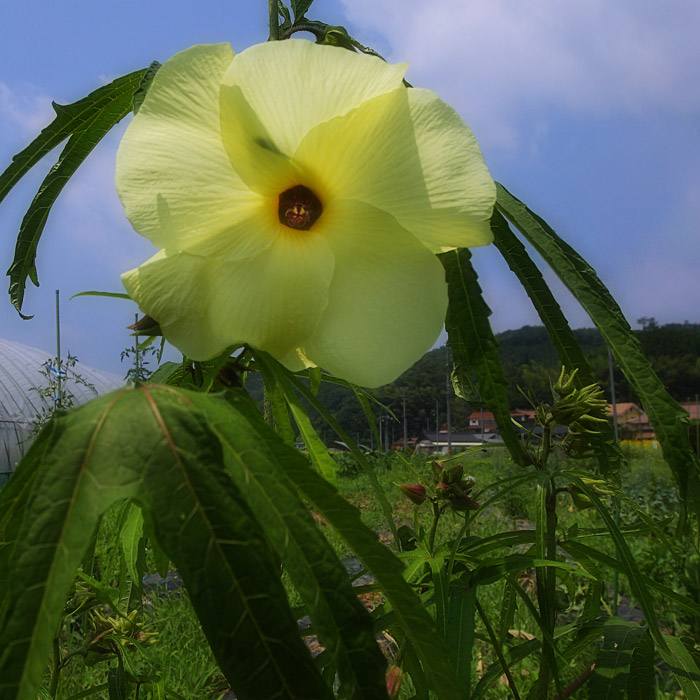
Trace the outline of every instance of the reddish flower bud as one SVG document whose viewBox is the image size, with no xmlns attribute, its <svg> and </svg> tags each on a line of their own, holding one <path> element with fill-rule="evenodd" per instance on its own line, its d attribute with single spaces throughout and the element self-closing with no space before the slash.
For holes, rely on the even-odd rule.
<svg viewBox="0 0 700 700">
<path fill-rule="evenodd" d="M 425 487 L 420 484 L 414 484 L 410 485 L 406 484 L 398 484 L 398 486 L 402 491 L 406 497 L 410 499 L 415 505 L 421 505 L 425 500 L 427 496 Z"/>
</svg>

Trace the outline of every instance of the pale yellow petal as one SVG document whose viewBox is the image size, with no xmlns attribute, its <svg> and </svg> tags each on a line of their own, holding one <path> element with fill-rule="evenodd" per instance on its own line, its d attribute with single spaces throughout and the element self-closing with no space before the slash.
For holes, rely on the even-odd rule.
<svg viewBox="0 0 700 700">
<path fill-rule="evenodd" d="M 327 307 L 315 332 L 300 348 L 310 360 L 329 372 L 357 384 L 372 387 L 391 382 L 423 355 L 436 340 L 443 326 L 447 305 L 447 289 L 443 267 L 434 255 L 390 216 L 371 206 L 358 202 L 342 201 L 334 203 L 324 215 L 323 231 L 335 255 L 335 267 Z"/>
<path fill-rule="evenodd" d="M 305 40 L 289 40 L 255 45 L 236 55 L 224 78 L 224 84 L 238 87 L 281 153 L 291 157 L 304 135 L 315 125 L 348 112 L 366 100 L 401 86 L 406 64 L 391 65 L 375 57 L 355 53 L 338 47 L 317 45 Z"/>
<path fill-rule="evenodd" d="M 304 138 L 293 158 L 302 165 L 316 168 L 324 174 L 325 185 L 331 198 L 354 198 L 375 206 L 391 214 L 426 245 L 437 252 L 453 248 L 489 244 L 492 239 L 489 221 L 495 201 L 495 185 L 482 158 L 476 139 L 454 110 L 428 90 L 400 88 L 369 100 L 348 114 L 318 125 Z"/>
<path fill-rule="evenodd" d="M 260 197 L 246 186 L 231 165 L 221 140 L 219 120 L 219 90 L 221 78 L 233 60 L 233 51 L 228 44 L 193 47 L 176 55 L 164 64 L 156 74 L 144 101 L 123 137 L 117 156 L 116 185 L 127 215 L 135 229 L 159 247 L 186 250 L 219 235 L 226 235 L 228 228 L 248 218 L 260 205 Z"/>
<path fill-rule="evenodd" d="M 268 352 L 282 360 L 313 333 L 325 307 L 334 266 L 334 256 L 323 236 L 310 231 L 288 233 L 278 224 L 276 237 L 267 250 L 244 260 L 228 261 L 212 257 L 203 257 L 184 252 L 161 252 L 136 269 L 123 274 L 122 282 L 143 311 L 159 322 L 166 338 L 188 356 L 197 360 L 210 359 L 232 344 L 245 343 Z"/>
<path fill-rule="evenodd" d="M 297 171 L 288 155 L 282 153 L 276 143 L 246 99 L 239 85 L 232 86 L 222 85 L 220 91 L 220 120 L 222 141 L 233 167 L 249 188 L 265 196 L 277 195 L 302 181 L 303 177 Z"/>
<path fill-rule="evenodd" d="M 209 321 L 209 290 L 212 271 L 216 266 L 211 260 L 187 253 L 168 253 L 160 251 L 137 268 L 124 273 L 121 277 L 123 285 L 142 311 L 158 321 L 166 339 L 188 357 L 198 360 L 205 360 L 217 356 L 231 344 L 222 338 L 215 327 Z"/>
</svg>

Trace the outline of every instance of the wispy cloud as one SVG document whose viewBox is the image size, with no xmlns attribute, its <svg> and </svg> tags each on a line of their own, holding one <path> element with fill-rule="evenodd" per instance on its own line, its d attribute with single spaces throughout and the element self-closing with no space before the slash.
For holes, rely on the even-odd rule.
<svg viewBox="0 0 700 700">
<path fill-rule="evenodd" d="M 692 87 L 700 84 L 700 50 L 696 35 L 700 20 L 700 5 L 692 0 L 669 0 L 661 4 L 650 0 L 532 0 L 526 3 L 515 3 L 510 0 L 433 0 L 429 3 L 416 0 L 342 0 L 349 21 L 361 30 L 385 36 L 391 59 L 411 61 L 410 78 L 417 84 L 433 89 L 471 120 L 491 124 L 489 138 L 499 140 L 506 146 L 515 140 L 514 121 L 519 113 L 540 113 L 553 105 L 572 112 L 599 115 L 641 112 L 650 108 L 686 113 L 700 109 L 700 92 Z"/>
<path fill-rule="evenodd" d="M 34 136 L 54 118 L 55 114 L 51 106 L 51 100 L 47 95 L 43 94 L 33 86 L 27 85 L 19 87 L 12 87 L 4 82 L 0 82 L 0 124 L 17 132 L 19 137 L 25 138 Z"/>
</svg>

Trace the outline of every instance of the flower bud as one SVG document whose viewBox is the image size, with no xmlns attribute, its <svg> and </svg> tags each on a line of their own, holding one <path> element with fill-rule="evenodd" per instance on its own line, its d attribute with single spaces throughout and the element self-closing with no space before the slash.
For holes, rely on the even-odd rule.
<svg viewBox="0 0 700 700">
<path fill-rule="evenodd" d="M 420 484 L 398 484 L 398 487 L 402 490 L 403 494 L 415 504 L 420 505 L 425 501 L 427 496 L 425 487 Z"/>
</svg>

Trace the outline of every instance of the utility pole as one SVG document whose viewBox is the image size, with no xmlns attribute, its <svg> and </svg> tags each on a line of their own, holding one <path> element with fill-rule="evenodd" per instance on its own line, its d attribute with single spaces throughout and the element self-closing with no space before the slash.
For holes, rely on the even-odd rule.
<svg viewBox="0 0 700 700">
<path fill-rule="evenodd" d="M 56 336 L 57 372 L 57 392 L 55 404 L 57 409 L 61 409 L 62 399 L 61 354 L 60 327 L 59 289 L 55 290 L 56 308 L 55 317 L 56 315 Z"/>
<path fill-rule="evenodd" d="M 406 403 L 406 388 L 402 386 L 402 393 L 403 415 L 403 446 L 405 450 L 408 445 L 408 431 L 407 426 Z"/>
<path fill-rule="evenodd" d="M 609 373 L 610 383 L 611 399 L 614 434 L 616 442 L 618 441 L 618 426 L 616 404 L 616 399 L 614 383 L 613 362 L 611 350 L 608 347 L 607 351 L 608 355 Z"/>
<path fill-rule="evenodd" d="M 450 349 L 447 345 L 445 346 L 446 352 L 445 356 L 446 358 L 446 404 L 447 436 L 448 450 L 447 454 L 450 455 L 452 451 L 451 436 L 451 417 L 450 394 L 451 387 L 450 378 Z"/>
<path fill-rule="evenodd" d="M 435 408 L 435 417 L 436 437 L 436 447 L 439 440 L 439 401 L 436 397 Z"/>
</svg>

